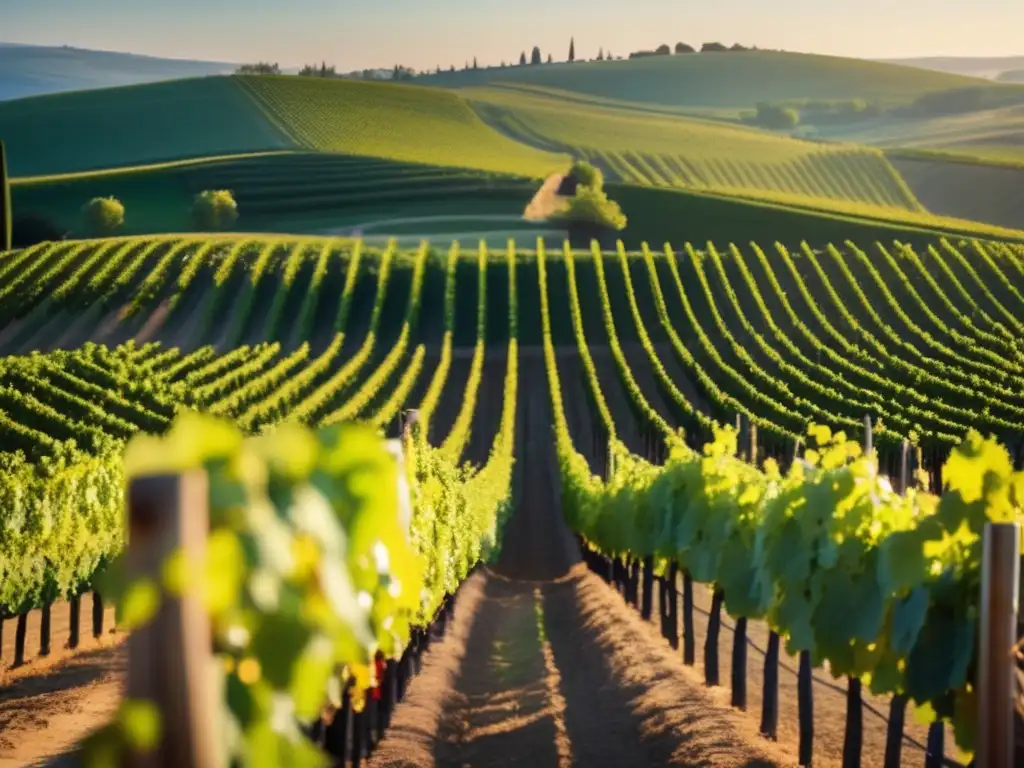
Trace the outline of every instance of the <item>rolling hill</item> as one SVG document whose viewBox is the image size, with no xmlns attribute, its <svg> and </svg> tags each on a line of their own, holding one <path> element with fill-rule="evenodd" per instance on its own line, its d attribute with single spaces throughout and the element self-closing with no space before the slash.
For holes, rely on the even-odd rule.
<svg viewBox="0 0 1024 768">
<path fill-rule="evenodd" d="M 649 57 L 630 60 L 481 69 L 436 74 L 420 78 L 417 82 L 454 88 L 495 83 L 522 83 L 562 89 L 590 96 L 679 107 L 729 109 L 751 108 L 758 102 L 809 99 L 831 100 L 861 98 L 891 104 L 905 103 L 925 93 L 979 84 L 978 79 L 865 60 L 785 52 L 749 51 L 733 53 L 715 53 Z"/>
<path fill-rule="evenodd" d="M 899 58 L 879 60 L 884 63 L 919 68 L 934 71 L 971 77 L 994 78 L 1003 72 L 1008 70 L 1024 68 L 1024 56 L 994 57 L 936 57 Z"/>
<path fill-rule="evenodd" d="M 256 103 L 231 78 L 211 77 L 60 94 L 0 102 L 0 134 L 6 142 L 10 174 L 15 177 L 65 173 L 158 162 L 198 156 L 280 149 L 291 146 L 291 141 L 266 119 Z M 73 140 L 69 140 L 69 127 L 74 125 Z"/>
<path fill-rule="evenodd" d="M 201 76 L 231 73 L 237 65 L 226 63 L 158 58 L 126 53 L 82 49 L 65 46 L 42 46 L 0 43 L 0 101 L 53 93 L 128 85 Z"/>
</svg>

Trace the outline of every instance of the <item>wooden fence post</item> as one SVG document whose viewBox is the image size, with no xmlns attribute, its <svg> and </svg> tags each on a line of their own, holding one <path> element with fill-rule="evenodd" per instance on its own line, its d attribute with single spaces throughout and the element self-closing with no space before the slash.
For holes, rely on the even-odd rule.
<svg viewBox="0 0 1024 768">
<path fill-rule="evenodd" d="M 129 699 L 149 700 L 161 712 L 162 738 L 152 754 L 134 755 L 128 763 L 133 766 L 214 768 L 219 765 L 215 714 L 218 710 L 209 670 L 213 662 L 210 623 L 200 596 L 193 593 L 175 597 L 165 593 L 156 615 L 149 623 L 133 631 L 127 640 L 128 656 L 126 694 Z M 160 579 L 163 563 L 173 552 L 181 550 L 193 568 L 200 568 L 209 528 L 207 474 L 197 470 L 181 475 L 148 476 L 133 480 L 128 490 L 128 528 L 127 565 L 129 579 Z"/>
<path fill-rule="evenodd" d="M 1017 523 L 987 523 L 984 530 L 983 549 L 979 663 L 977 676 L 979 700 L 978 704 L 977 765 L 981 768 L 1012 768 L 1014 761 L 1014 708 L 1016 664 L 1014 649 L 1017 643 L 1017 616 L 1020 570 L 1020 529 Z"/>
</svg>

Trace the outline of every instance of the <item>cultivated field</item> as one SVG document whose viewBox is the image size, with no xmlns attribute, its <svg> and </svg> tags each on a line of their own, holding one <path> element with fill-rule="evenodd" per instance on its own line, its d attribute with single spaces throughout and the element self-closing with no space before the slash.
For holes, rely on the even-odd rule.
<svg viewBox="0 0 1024 768">
<path fill-rule="evenodd" d="M 856 145 L 807 141 L 739 125 L 735 114 L 760 100 L 871 99 L 896 108 L 979 81 L 891 65 L 768 51 L 484 70 L 427 78 L 434 87 L 286 76 L 211 78 L 0 103 L 0 130 L 13 173 L 14 214 L 37 212 L 72 236 L 0 254 L 0 707 L 0 763 L 42 764 L 111 718 L 123 692 L 126 655 L 119 641 L 146 607 L 147 584 L 122 575 L 117 559 L 126 546 L 124 484 L 138 468 L 174 472 L 205 461 L 219 590 L 214 649 L 239 737 L 230 746 L 243 764 L 252 750 L 311 759 L 309 739 L 342 763 L 370 737 L 359 704 L 376 688 L 390 723 L 369 764 L 503 766 L 513 752 L 538 765 L 705 765 L 726 768 L 808 764 L 808 723 L 814 724 L 813 765 L 880 766 L 896 744 L 911 766 L 971 747 L 982 531 L 986 519 L 1020 516 L 1024 453 L 1024 229 L 1013 209 L 1015 169 L 954 165 Z M 575 157 L 600 167 L 629 224 L 601 249 L 573 226 L 523 218 L 540 184 L 552 190 Z M 372 429 L 359 436 L 353 421 L 403 441 L 411 491 L 408 536 L 392 518 L 393 464 Z M 197 232 L 190 205 L 202 190 L 231 190 L 240 215 L 231 232 Z M 114 194 L 127 209 L 121 236 L 84 239 L 83 202 Z M 117 632 L 110 632 L 110 596 L 127 587 Z M 349 676 L 338 708 L 326 704 L 338 668 Z M 69 120 L 81 144 L 60 143 Z M 779 672 L 775 725 L 770 670 Z M 371 660 L 378 648 L 390 659 L 381 673 Z"/>
<path fill-rule="evenodd" d="M 767 247 L 682 247 L 674 252 L 607 253 L 470 249 L 379 250 L 353 240 L 257 236 L 205 238 L 171 237 L 54 243 L 0 256 L 2 380 L 0 384 L 0 441 L 7 461 L 4 490 L 28 489 L 28 520 L 40 514 L 33 501 L 58 492 L 37 468 L 56 459 L 88 477 L 102 498 L 118 479 L 119 445 L 136 432 L 162 432 L 181 406 L 209 410 L 254 433 L 287 421 L 326 425 L 357 417 L 391 431 L 401 409 L 419 407 L 430 439 L 447 459 L 487 467 L 515 412 L 517 470 L 511 487 L 518 511 L 509 522 L 498 570 L 522 579 L 562 575 L 575 559 L 556 523 L 562 488 L 576 476 L 558 473 L 552 422 L 591 470 L 605 472 L 610 437 L 638 460 L 664 461 L 663 442 L 679 427 L 693 446 L 710 439 L 712 426 L 744 413 L 759 427 L 759 459 L 792 457 L 793 444 L 813 421 L 858 436 L 865 413 L 876 419 L 875 441 L 883 471 L 894 472 L 901 440 L 909 436 L 920 446 L 922 467 L 939 483 L 939 464 L 970 426 L 995 435 L 1023 462 L 1024 266 L 1019 248 L 994 243 L 937 241 L 925 249 L 878 243 L 793 252 Z M 5 537 L 2 550 L 13 561 L 2 591 L 5 609 L 15 612 L 49 597 L 50 584 L 77 585 L 123 544 L 111 505 L 59 506 L 50 535 Z M 591 632 L 609 620 L 598 583 L 581 582 Z M 740 717 L 733 747 L 779 765 L 787 758 L 753 747 Z M 831 765 L 841 744 L 825 740 L 820 762 Z M 42 573 L 27 566 L 43 554 L 50 566 Z M 565 642 L 555 622 L 546 629 L 552 642 Z M 507 594 L 512 618 L 525 597 Z M 84 526 L 105 535 L 62 535 Z M 495 692 L 486 675 L 474 683 Z M 620 655 L 626 647 L 608 635 Z"/>
</svg>

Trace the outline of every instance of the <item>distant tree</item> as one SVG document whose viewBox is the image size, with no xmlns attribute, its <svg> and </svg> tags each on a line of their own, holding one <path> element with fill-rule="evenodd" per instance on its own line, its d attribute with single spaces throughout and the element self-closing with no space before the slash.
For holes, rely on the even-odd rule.
<svg viewBox="0 0 1024 768">
<path fill-rule="evenodd" d="M 571 62 L 575 61 L 575 57 L 574 38 L 571 37 L 569 51 L 568 56 L 568 60 L 571 64 Z"/>
<path fill-rule="evenodd" d="M 277 63 L 258 62 L 254 64 L 243 64 L 236 69 L 235 74 L 246 75 L 260 74 L 261 75 L 277 75 L 281 74 L 279 66 Z"/>
<path fill-rule="evenodd" d="M 735 52 L 740 52 L 750 50 L 739 43 L 735 43 L 735 44 L 731 46 L 729 50 Z"/>
<path fill-rule="evenodd" d="M 472 67 L 474 71 L 478 69 L 478 64 L 477 59 L 474 55 Z"/>
<path fill-rule="evenodd" d="M 799 112 L 795 109 L 781 105 L 762 102 L 756 105 L 757 112 L 754 120 L 757 125 L 773 130 L 786 130 L 796 127 L 800 121 Z"/>
<path fill-rule="evenodd" d="M 238 219 L 238 207 L 231 191 L 227 190 L 206 190 L 195 196 L 192 211 L 194 224 L 197 230 L 205 231 L 226 229 Z"/>
<path fill-rule="evenodd" d="M 502 68 L 506 68 L 506 63 L 503 59 L 500 63 L 500 67 Z"/>
<path fill-rule="evenodd" d="M 683 54 L 696 53 L 695 49 L 691 46 L 685 43 L 681 42 L 677 42 L 674 49 L 676 55 Z"/>
<path fill-rule="evenodd" d="M 542 57 L 541 52 L 538 46 L 534 46 L 531 55 L 531 65 L 540 65 L 542 62 Z"/>
<path fill-rule="evenodd" d="M 609 51 L 605 58 L 607 59 L 605 60 L 611 60 L 615 58 L 612 52 L 610 51 Z M 617 57 L 620 59 L 621 61 L 621 57 Z"/>
<path fill-rule="evenodd" d="M 439 63 L 436 67 L 436 74 L 440 74 L 441 73 L 441 69 Z"/>
<path fill-rule="evenodd" d="M 655 51 L 655 55 L 671 55 L 671 50 L 670 46 L 666 44 L 661 44 Z"/>
<path fill-rule="evenodd" d="M 453 63 L 451 66 L 450 64 L 450 72 L 454 72 L 456 71 Z"/>
<path fill-rule="evenodd" d="M 521 66 L 525 66 L 527 62 L 526 57 L 525 51 L 524 50 L 521 54 L 519 61 L 519 65 Z"/>
<path fill-rule="evenodd" d="M 648 57 L 655 55 L 654 51 L 646 50 L 642 50 L 629 53 L 629 58 L 632 59 Z"/>
<path fill-rule="evenodd" d="M 324 61 L 319 65 L 305 65 L 299 72 L 299 76 L 318 77 L 333 77 L 337 76 L 335 66 L 327 67 Z"/>
<path fill-rule="evenodd" d="M 108 236 L 124 225 L 125 215 L 125 208 L 119 200 L 111 196 L 106 198 L 99 197 L 91 199 L 83 208 L 83 212 L 87 229 L 93 236 Z"/>
<path fill-rule="evenodd" d="M 603 48 L 599 48 L 599 51 L 597 56 L 597 60 L 599 61 L 603 61 L 604 57 Z"/>
<path fill-rule="evenodd" d="M 547 58 L 546 62 L 549 64 L 553 63 L 553 60 L 552 55 L 550 52 L 547 56 Z"/>
<path fill-rule="evenodd" d="M 724 45 L 717 42 L 711 42 L 709 43 L 704 43 L 701 48 L 701 53 L 708 52 L 725 52 L 729 49 Z"/>
</svg>

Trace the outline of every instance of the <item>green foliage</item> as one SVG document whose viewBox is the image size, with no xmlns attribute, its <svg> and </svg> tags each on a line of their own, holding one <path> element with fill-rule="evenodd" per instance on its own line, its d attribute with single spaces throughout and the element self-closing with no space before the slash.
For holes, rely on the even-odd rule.
<svg viewBox="0 0 1024 768">
<path fill-rule="evenodd" d="M 568 175 L 576 180 L 578 184 L 594 188 L 599 190 L 603 189 L 604 181 L 602 172 L 597 168 L 585 160 L 578 159 L 573 162 Z"/>
<path fill-rule="evenodd" d="M 564 206 L 549 218 L 552 221 L 617 230 L 625 229 L 627 221 L 618 204 L 608 198 L 603 190 L 580 184 L 577 188 L 575 195 L 567 200 Z"/>
<path fill-rule="evenodd" d="M 228 190 L 206 190 L 195 196 L 192 210 L 194 223 L 198 230 L 224 230 L 231 226 L 238 219 L 238 207 L 232 192 Z"/>
<path fill-rule="evenodd" d="M 125 215 L 125 208 L 118 199 L 111 197 L 95 197 L 85 205 L 82 210 L 87 230 L 91 234 L 95 236 L 109 236 L 124 225 Z"/>
<path fill-rule="evenodd" d="M 799 124 L 800 120 L 799 112 L 795 109 L 763 102 L 757 104 L 755 121 L 757 125 L 774 130 L 784 130 L 793 128 Z"/>
</svg>

